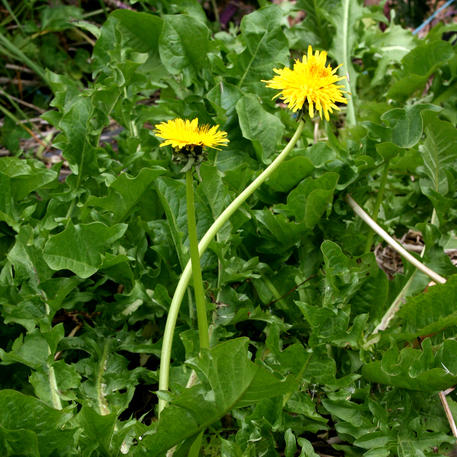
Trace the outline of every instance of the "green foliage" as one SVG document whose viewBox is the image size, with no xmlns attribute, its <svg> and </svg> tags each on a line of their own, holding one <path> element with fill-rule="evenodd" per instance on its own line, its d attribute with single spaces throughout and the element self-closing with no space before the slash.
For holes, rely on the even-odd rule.
<svg viewBox="0 0 457 457">
<path fill-rule="evenodd" d="M 137 1 L 110 12 L 110 2 L 100 2 L 100 7 L 26 0 L 3 3 L 10 16 L 3 17 L 0 51 L 8 65 L 2 69 L 5 78 L 16 79 L 10 65 L 23 64 L 34 72 L 23 90 L 9 83 L 0 106 L 26 123 L 16 124 L 8 114 L 1 128 L 0 193 L 0 454 L 12 457 L 165 456 L 175 445 L 174 456 L 295 456 L 340 455 L 373 457 L 449 455 L 453 440 L 437 392 L 457 384 L 456 311 L 456 271 L 443 249 L 456 249 L 456 146 L 457 56 L 452 43 L 441 39 L 446 27 L 438 26 L 422 39 L 384 17 L 380 7 L 364 7 L 361 1 L 305 0 L 265 5 L 219 28 L 205 2 Z M 174 290 L 189 257 L 184 179 L 169 147 L 160 147 L 153 127 L 160 122 L 179 117 L 216 125 L 228 133 L 229 145 L 212 151 L 195 174 L 197 230 L 200 239 L 223 210 L 277 155 L 293 135 L 297 121 L 262 83 L 306 52 L 308 45 L 327 51 L 333 68 L 342 62 L 341 75 L 348 75 L 349 105 L 334 113 L 329 123 L 306 119 L 304 131 L 292 153 L 221 229 L 201 259 L 211 333 L 210 349 L 199 353 L 192 293 L 186 294 L 174 335 L 169 392 L 158 391 L 159 366 L 164 329 Z M 348 192 L 391 234 L 400 238 L 409 230 L 420 231 L 426 246 L 422 261 L 449 279 L 444 285 L 427 286 L 429 279 L 406 264 L 389 278 L 366 247 L 370 230 L 344 201 Z M 31 110 L 14 99 L 24 100 L 46 111 L 41 117 L 56 134 L 48 148 L 31 149 Z M 401 292 L 403 298 L 387 329 L 374 336 L 374 330 Z M 158 397 L 170 402 L 158 418 Z M 447 396 L 455 414 L 455 392 Z"/>
</svg>

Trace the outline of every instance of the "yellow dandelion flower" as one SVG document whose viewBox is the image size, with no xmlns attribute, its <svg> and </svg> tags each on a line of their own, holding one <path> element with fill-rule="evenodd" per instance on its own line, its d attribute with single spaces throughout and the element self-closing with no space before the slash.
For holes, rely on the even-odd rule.
<svg viewBox="0 0 457 457">
<path fill-rule="evenodd" d="M 337 70 L 341 65 L 333 69 L 328 64 L 326 67 L 327 52 L 323 51 L 322 52 L 316 51 L 314 55 L 310 45 L 307 54 L 303 56 L 302 60 L 296 59 L 292 69 L 286 67 L 282 69 L 273 69 L 277 75 L 270 80 L 262 82 L 266 82 L 268 87 L 282 91 L 273 98 L 280 97 L 288 104 L 290 109 L 295 112 L 302 109 L 306 101 L 308 104 L 308 109 L 310 117 L 314 117 L 314 110 L 318 111 L 322 120 L 322 112 L 326 120 L 329 121 L 329 113 L 333 113 L 333 109 L 339 109 L 335 102 L 347 103 L 346 99 L 343 95 L 347 91 L 341 90 L 344 86 L 335 84 L 339 81 L 345 78 L 335 74 Z"/>
<path fill-rule="evenodd" d="M 191 120 L 176 119 L 167 121 L 156 125 L 155 135 L 165 140 L 161 143 L 161 147 L 169 145 L 178 150 L 185 149 L 193 150 L 195 148 L 199 148 L 208 147 L 218 149 L 218 146 L 224 146 L 230 141 L 226 138 L 227 133 L 219 130 L 219 125 L 211 127 L 207 125 L 198 126 L 198 118 Z"/>
</svg>

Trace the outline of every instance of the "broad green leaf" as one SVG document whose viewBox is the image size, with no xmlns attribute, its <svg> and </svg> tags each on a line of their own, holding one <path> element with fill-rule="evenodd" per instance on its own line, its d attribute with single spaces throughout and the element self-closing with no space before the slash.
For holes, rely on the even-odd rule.
<svg viewBox="0 0 457 457">
<path fill-rule="evenodd" d="M 41 162 L 35 160 L 19 159 L 15 157 L 3 157 L 0 161 L 0 173 L 10 178 L 12 186 L 12 193 L 14 198 L 18 200 L 23 199 L 32 192 L 50 183 L 56 179 L 58 175 L 56 171 L 45 168 Z"/>
<path fill-rule="evenodd" d="M 47 280 L 52 276 L 52 272 L 44 261 L 41 247 L 36 246 L 34 242 L 34 236 L 32 227 L 28 225 L 23 225 L 16 237 L 16 241 L 13 247 L 9 252 L 7 257 L 15 269 L 16 278 L 21 280 L 30 279 L 32 284 L 36 286 L 40 283 Z"/>
<path fill-rule="evenodd" d="M 13 430 L 9 430 L 0 425 L 0 452 L 2 456 L 7 457 L 25 456 L 32 457 L 40 457 L 38 446 L 37 436 L 33 431 L 24 429 Z"/>
<path fill-rule="evenodd" d="M 358 314 L 369 313 L 371 317 L 375 317 L 380 318 L 385 311 L 388 303 L 389 280 L 386 274 L 382 269 L 378 269 L 378 271 L 369 275 L 363 283 L 363 285 L 351 299 L 350 302 L 352 312 Z"/>
<path fill-rule="evenodd" d="M 62 429 L 72 415 L 67 412 L 55 410 L 34 397 L 28 396 L 13 390 L 0 390 L 0 426 L 10 431 L 28 430 L 24 435 L 25 440 L 31 440 L 31 432 L 35 433 L 38 439 L 39 457 L 47 457 L 53 455 L 58 455 L 64 457 L 73 455 L 73 448 L 74 444 L 73 431 Z"/>
<path fill-rule="evenodd" d="M 190 16 L 182 15 L 165 15 L 163 18 L 163 26 L 159 40 L 159 50 L 162 63 L 169 72 L 174 75 L 182 73 L 185 78 L 186 85 L 189 85 L 192 79 L 195 80 L 207 63 L 207 55 L 209 48 L 209 30 L 204 24 Z"/>
<path fill-rule="evenodd" d="M 402 148 L 410 148 L 416 145 L 422 136 L 423 130 L 423 116 L 422 112 L 427 110 L 436 111 L 441 110 L 438 106 L 430 104 L 416 104 L 411 107 L 401 108 L 395 108 L 384 113 L 381 118 L 390 128 L 391 142 Z"/>
<path fill-rule="evenodd" d="M 187 217 L 186 214 L 186 207 L 183 206 L 184 196 L 185 191 L 183 187 L 182 183 L 174 181 L 168 178 L 161 178 L 164 180 L 158 179 L 156 185 L 156 190 L 165 213 L 171 235 L 181 268 L 184 268 L 187 260 L 184 252 L 183 241 L 185 233 L 187 233 L 186 226 Z"/>
<path fill-rule="evenodd" d="M 55 5 L 55 8 L 43 8 L 41 16 L 41 29 L 48 32 L 53 31 L 62 31 L 72 27 L 72 22 L 82 18 L 83 13 L 82 9 L 72 5 Z"/>
<path fill-rule="evenodd" d="M 98 171 L 96 149 L 91 142 L 91 137 L 92 129 L 90 123 L 93 116 L 93 107 L 90 99 L 84 95 L 80 95 L 75 99 L 61 119 L 59 126 L 65 134 L 65 138 L 62 142 L 61 136 L 57 137 L 59 144 L 62 148 L 62 154 L 68 162 L 71 170 L 75 175 L 89 175 Z"/>
<path fill-rule="evenodd" d="M 19 212 L 16 207 L 15 202 L 13 198 L 12 191 L 11 179 L 3 174 L 0 174 L 0 220 L 6 222 L 10 226 L 17 231 L 19 231 Z"/>
<path fill-rule="evenodd" d="M 208 100 L 214 105 L 220 109 L 224 117 L 231 115 L 234 112 L 237 101 L 242 97 L 242 92 L 238 87 L 226 82 L 222 81 L 210 90 L 207 95 Z"/>
<path fill-rule="evenodd" d="M 173 399 L 168 407 L 164 409 L 156 430 L 144 437 L 139 455 L 147 455 L 152 457 L 161 455 L 172 447 L 197 434 L 235 408 L 244 407 L 264 399 L 279 396 L 294 389 L 295 383 L 290 378 L 282 382 L 264 368 L 251 362 L 248 357 L 248 338 L 238 338 L 222 343 L 203 353 L 201 359 L 194 359 L 191 363 L 204 383 L 185 390 Z"/>
<path fill-rule="evenodd" d="M 241 24 L 241 31 L 243 39 L 247 47 L 247 51 L 242 57 L 245 62 L 244 70 L 239 83 L 239 87 L 242 87 L 244 82 L 248 79 L 252 80 L 257 79 L 257 85 L 264 75 L 268 77 L 274 67 L 280 64 L 283 66 L 288 64 L 289 56 L 288 42 L 282 30 L 281 24 L 284 19 L 284 14 L 280 8 L 276 5 L 270 5 L 243 17 Z"/>
<path fill-rule="evenodd" d="M 222 179 L 222 174 L 217 169 L 217 168 L 206 163 L 204 163 L 200 168 L 200 174 L 202 178 L 202 181 L 199 188 L 201 188 L 207 199 L 212 211 L 213 218 L 216 219 L 231 202 L 232 200 L 227 188 Z"/>
<path fill-rule="evenodd" d="M 285 444 L 286 444 L 284 452 L 285 457 L 294 457 L 297 449 L 295 436 L 291 428 L 287 429 L 284 435 Z"/>
<path fill-rule="evenodd" d="M 422 156 L 424 161 L 426 175 L 431 182 L 434 191 L 445 197 L 450 191 L 448 173 L 449 170 L 455 170 L 457 163 L 457 132 L 454 127 L 450 122 L 440 120 L 436 114 L 432 113 L 426 113 L 424 117 L 425 119 L 425 130 L 426 138 L 424 144 Z"/>
<path fill-rule="evenodd" d="M 45 294 L 47 304 L 48 304 L 52 312 L 56 312 L 60 307 L 66 308 L 71 307 L 72 303 L 68 304 L 65 300 L 70 293 L 76 288 L 81 281 L 82 280 L 74 276 L 70 278 L 52 278 L 40 284 L 40 288 Z"/>
<path fill-rule="evenodd" d="M 331 385 L 335 384 L 336 368 L 336 364 L 335 359 L 328 354 L 325 345 L 319 345 L 306 352 L 311 353 L 311 357 L 303 364 L 305 368 L 303 376 L 306 381 L 315 383 Z"/>
<path fill-rule="evenodd" d="M 418 46 L 413 49 L 404 57 L 402 61 L 404 68 L 400 74 L 400 78 L 390 87 L 387 95 L 394 98 L 405 99 L 416 91 L 424 87 L 429 77 L 441 66 L 447 63 L 453 54 L 452 46 L 446 41 L 437 40 Z"/>
<path fill-rule="evenodd" d="M 446 283 L 430 287 L 426 292 L 408 299 L 400 308 L 390 326 L 392 329 L 396 328 L 400 330 L 393 333 L 394 337 L 401 340 L 411 340 L 419 336 L 423 336 L 435 333 L 452 326 L 457 325 L 457 310 L 455 306 L 455 299 L 457 292 L 457 276 L 455 275 L 450 277 Z"/>
<path fill-rule="evenodd" d="M 360 433 L 362 434 L 371 428 L 372 425 L 364 413 L 364 406 L 348 400 L 340 400 L 324 399 L 322 403 L 326 410 L 334 416 L 356 427 L 360 428 Z"/>
<path fill-rule="evenodd" d="M 406 74 L 414 74 L 418 75 L 429 76 L 438 66 L 443 64 L 453 56 L 453 50 L 451 44 L 446 41 L 438 40 L 423 44 L 416 47 L 403 58 L 402 62 L 404 66 L 404 70 Z"/>
<path fill-rule="evenodd" d="M 269 209 L 264 210 L 257 210 L 253 211 L 257 223 L 259 228 L 260 235 L 262 235 L 262 240 L 256 248 L 261 252 L 269 252 L 279 254 L 289 250 L 304 236 L 306 228 L 304 222 L 298 223 L 290 220 L 283 214 L 273 214 Z"/>
<path fill-rule="evenodd" d="M 38 161 L 25 159 L 21 159 L 14 157 L 2 157 L 0 160 L 0 218 L 18 232 L 20 223 L 27 219 L 34 210 L 33 206 L 27 205 L 22 201 L 32 192 L 44 187 L 57 179 L 57 173 L 44 167 L 42 163 Z"/>
<path fill-rule="evenodd" d="M 338 303 L 349 303 L 354 296 L 365 284 L 372 277 L 378 276 L 379 269 L 376 262 L 374 255 L 370 253 L 357 258 L 353 258 L 346 255 L 338 244 L 329 240 L 325 240 L 320 247 L 324 258 L 325 266 L 325 282 L 326 286 L 322 298 L 323 304 L 328 307 L 332 308 Z M 366 305 L 371 308 L 375 303 Z M 363 298 L 365 291 L 362 291 Z"/>
<path fill-rule="evenodd" d="M 138 53 L 147 53 L 147 59 L 137 71 L 146 75 L 149 81 L 157 82 L 167 75 L 166 71 L 160 60 L 159 51 L 159 39 L 162 29 L 162 19 L 155 15 L 151 14 L 123 9 L 117 9 L 111 13 L 101 30 L 100 36 L 95 45 L 93 55 L 95 62 L 96 68 L 101 69 L 113 63 L 113 57 L 112 52 L 118 42 L 119 47 L 125 50 L 129 47 Z"/>
<path fill-rule="evenodd" d="M 203 164 L 200 168 L 200 174 L 202 178 L 202 181 L 199 186 L 198 190 L 202 192 L 207 200 L 210 207 L 213 219 L 214 220 L 218 217 L 233 200 L 224 181 L 222 173 L 218 171 L 216 167 L 208 164 Z M 246 222 L 247 218 L 241 211 L 237 211 L 230 219 L 228 223 L 218 232 L 217 238 L 219 241 L 224 240 L 229 240 L 231 232 L 233 227 L 237 228 Z"/>
<path fill-rule="evenodd" d="M 444 343 L 439 357 L 435 357 L 431 345 L 430 339 L 428 338 L 422 342 L 422 349 L 415 349 L 411 347 L 406 347 L 399 351 L 395 346 L 384 353 L 381 361 L 371 362 L 363 366 L 362 371 L 363 375 L 368 381 L 408 389 L 426 392 L 431 392 L 443 390 L 455 385 L 457 382 L 457 365 L 455 362 L 455 341 L 449 345 Z M 447 360 L 450 367 L 448 368 L 441 360 Z M 449 362 L 453 363 L 452 367 Z"/>
<path fill-rule="evenodd" d="M 314 169 L 314 165 L 308 157 L 300 156 L 296 156 L 282 162 L 274 173 L 268 178 L 267 185 L 276 191 L 283 192 L 289 192 L 294 187 L 303 179 L 310 175 Z"/>
<path fill-rule="evenodd" d="M 306 29 L 311 31 L 320 41 L 324 50 L 328 49 L 331 42 L 331 37 L 328 32 L 328 18 L 326 12 L 335 7 L 335 2 L 332 0 L 297 0 L 297 7 L 307 12 L 304 22 Z M 306 51 L 306 45 L 303 50 Z"/>
<path fill-rule="evenodd" d="M 206 13 L 199 1 L 200 0 L 181 0 L 180 2 L 174 3 L 167 3 L 167 11 L 173 14 L 180 13 L 191 16 L 197 20 L 201 22 L 207 24 L 208 20 Z"/>
<path fill-rule="evenodd" d="M 149 54 L 158 56 L 158 50 L 159 38 L 162 26 L 162 21 L 160 17 L 151 14 L 123 9 L 117 9 L 111 13 L 110 17 L 116 20 L 118 29 L 123 35 L 123 44 L 133 48 L 139 52 L 148 52 Z"/>
<path fill-rule="evenodd" d="M 158 176 L 166 172 L 165 168 L 159 167 L 153 168 L 143 168 L 136 177 L 131 177 L 126 173 L 121 173 L 110 185 L 108 195 L 104 197 L 100 197 L 90 196 L 87 201 L 87 205 L 99 207 L 110 211 L 113 215 L 113 222 L 119 222 L 125 219 L 128 214 L 142 199 L 146 191 L 150 189 L 151 185 Z"/>
<path fill-rule="evenodd" d="M 197 437 L 193 442 L 189 450 L 188 456 L 186 457 L 199 457 L 200 455 L 202 443 L 202 439 L 204 431 L 197 435 Z"/>
<path fill-rule="evenodd" d="M 339 174 L 332 172 L 328 172 L 317 178 L 306 178 L 293 190 L 288 195 L 286 208 L 295 218 L 299 222 L 304 222 L 307 228 L 313 228 L 319 221 L 326 211 L 329 213 L 331 208 L 331 204 L 333 200 L 333 194 L 339 178 Z"/>
<path fill-rule="evenodd" d="M 387 95 L 389 98 L 393 98 L 401 100 L 406 100 L 409 96 L 422 89 L 423 89 L 429 77 L 420 75 L 412 74 L 408 74 L 400 79 L 390 86 Z"/>
<path fill-rule="evenodd" d="M 284 127 L 281 121 L 274 115 L 264 110 L 257 97 L 252 94 L 249 94 L 242 97 L 236 104 L 236 109 L 239 119 L 241 129 L 244 137 L 252 141 L 258 157 L 264 163 L 271 162 L 273 154 L 277 151 L 277 146 L 283 136 Z"/>
<path fill-rule="evenodd" d="M 402 152 L 402 148 L 391 142 L 387 141 L 376 144 L 376 151 L 382 156 L 385 161 L 390 160 L 396 157 L 399 157 Z"/>
<path fill-rule="evenodd" d="M 340 347 L 351 347 L 355 348 L 359 347 L 363 344 L 363 340 L 362 336 L 369 316 L 365 314 L 360 314 L 355 317 L 351 327 L 349 329 L 349 314 L 342 310 L 313 306 L 296 300 L 296 304 L 302 312 L 304 317 L 311 327 L 310 344 L 315 344 L 327 342 Z"/>
<path fill-rule="evenodd" d="M 374 432 L 368 433 L 357 439 L 354 443 L 354 445 L 361 447 L 365 449 L 380 448 L 386 447 L 389 445 L 394 443 L 395 436 L 389 433 L 378 431 Z"/>
<path fill-rule="evenodd" d="M 91 408 L 87 406 L 83 406 L 77 417 L 85 432 L 91 441 L 98 443 L 101 448 L 104 455 L 112 455 L 111 443 L 116 422 L 116 414 L 102 415 L 99 414 Z"/>
<path fill-rule="evenodd" d="M 417 40 L 411 32 L 396 24 L 391 24 L 386 30 L 382 31 L 378 29 L 367 37 L 367 45 L 371 47 L 376 56 L 379 56 L 379 61 L 374 76 L 371 81 L 372 86 L 382 83 L 386 76 L 389 65 L 400 62 L 404 56 L 414 49 Z"/>
<path fill-rule="evenodd" d="M 19 336 L 13 343 L 10 351 L 6 352 L 2 349 L 0 349 L 0 356 L 3 364 L 6 365 L 14 363 L 21 363 L 31 368 L 37 369 L 44 365 L 49 355 L 49 345 L 45 338 L 36 329 L 23 336 Z"/>
<path fill-rule="evenodd" d="M 314 449 L 312 444 L 308 439 L 304 438 L 298 438 L 298 443 L 301 447 L 301 451 L 299 457 L 317 457 L 321 454 L 317 454 Z"/>
<path fill-rule="evenodd" d="M 118 239 L 123 236 L 127 228 L 127 224 L 117 224 L 110 227 L 98 222 L 74 225 L 71 221 L 62 232 L 56 235 L 51 236 L 44 247 L 44 258 L 50 268 L 54 270 L 59 270 L 66 269 L 70 270 L 81 278 L 87 278 L 96 272 L 102 264 L 102 255 L 105 249 Z"/>
</svg>

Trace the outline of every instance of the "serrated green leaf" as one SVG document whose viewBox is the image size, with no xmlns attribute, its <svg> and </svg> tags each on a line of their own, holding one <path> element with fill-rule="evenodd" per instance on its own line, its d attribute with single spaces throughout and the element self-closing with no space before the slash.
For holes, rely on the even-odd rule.
<svg viewBox="0 0 457 457">
<path fill-rule="evenodd" d="M 333 194 L 339 178 L 338 173 L 328 172 L 316 179 L 310 178 L 305 179 L 293 190 L 288 195 L 286 208 L 295 218 L 299 222 L 304 222 L 306 227 L 311 229 L 317 224 L 326 211 L 329 212 L 333 198 Z"/>
<path fill-rule="evenodd" d="M 423 131 L 423 111 L 429 110 L 436 111 L 441 110 L 438 106 L 430 104 L 417 104 L 403 109 L 399 108 L 395 108 L 384 113 L 381 118 L 390 128 L 391 140 L 394 144 L 402 148 L 410 148 L 416 145 L 419 140 L 421 139 Z"/>
<path fill-rule="evenodd" d="M 47 457 L 56 454 L 60 456 L 65 457 L 74 455 L 73 450 L 74 443 L 73 438 L 73 432 L 70 430 L 62 430 L 62 428 L 67 422 L 71 416 L 68 412 L 60 411 L 54 409 L 33 397 L 24 395 L 18 392 L 11 390 L 0 390 L 0 426 L 11 431 L 22 430 L 28 430 L 35 433 L 38 439 L 39 457 Z M 26 432 L 25 436 L 31 439 L 31 434 Z"/>
<path fill-rule="evenodd" d="M 294 457 L 297 449 L 296 440 L 295 436 L 291 428 L 287 429 L 284 435 L 285 444 L 285 448 L 284 453 L 285 457 Z"/>
<path fill-rule="evenodd" d="M 87 206 L 94 206 L 102 208 L 112 212 L 113 216 L 113 222 L 121 222 L 127 215 L 143 197 L 144 193 L 148 190 L 156 178 L 167 171 L 161 167 L 155 167 L 153 168 L 143 168 L 136 177 L 131 177 L 126 173 L 122 173 L 110 184 L 108 196 L 100 197 L 90 196 L 87 201 Z"/>
<path fill-rule="evenodd" d="M 3 157 L 0 161 L 0 173 L 11 178 L 11 182 L 13 186 L 13 195 L 15 199 L 20 200 L 24 198 L 32 192 L 48 184 L 56 179 L 58 175 L 55 171 L 45 168 L 40 162 L 33 160 L 29 160 L 19 159 L 15 157 Z"/>
<path fill-rule="evenodd" d="M 117 54 L 113 54 L 113 47 L 119 46 L 125 50 L 129 48 L 138 53 L 147 53 L 147 60 L 142 64 L 138 73 L 147 75 L 148 81 L 157 83 L 168 74 L 165 68 L 160 61 L 159 50 L 159 39 L 162 29 L 162 19 L 155 15 L 123 9 L 117 9 L 111 13 L 100 32 L 100 36 L 94 48 L 93 56 L 96 68 L 104 70 L 115 61 Z"/>
<path fill-rule="evenodd" d="M 116 422 L 116 414 L 111 414 L 102 416 L 88 406 L 83 406 L 77 417 L 89 439 L 96 443 L 98 443 L 101 448 L 104 455 L 112 455 L 111 442 L 113 438 L 114 429 Z"/>
<path fill-rule="evenodd" d="M 306 16 L 304 22 L 306 26 L 306 30 L 311 30 L 322 43 L 322 49 L 328 49 L 331 39 L 328 33 L 328 19 L 325 12 L 331 10 L 335 5 L 337 3 L 332 0 L 297 0 L 297 6 L 306 12 Z M 306 52 L 306 45 L 304 49 Z"/>
<path fill-rule="evenodd" d="M 174 75 L 184 73 L 186 84 L 188 85 L 192 79 L 195 79 L 207 62 L 207 55 L 209 47 L 209 30 L 204 24 L 190 16 L 182 15 L 167 15 L 163 17 L 163 26 L 159 40 L 159 50 L 162 63 L 169 72 Z"/>
<path fill-rule="evenodd" d="M 102 223 L 98 222 L 74 225 L 71 221 L 63 232 L 50 237 L 44 248 L 44 258 L 50 268 L 54 270 L 59 270 L 66 269 L 70 270 L 82 278 L 87 278 L 96 272 L 102 263 L 102 254 L 105 248 L 118 239 L 124 234 L 127 228 L 127 224 L 117 224 L 109 227 Z"/>
<path fill-rule="evenodd" d="M 443 196 L 447 195 L 450 189 L 446 170 L 455 169 L 457 162 L 457 133 L 453 125 L 449 122 L 440 120 L 436 114 L 430 113 L 426 113 L 424 117 L 425 121 L 425 131 L 426 137 L 422 154 L 424 162 L 426 174 L 433 186 L 433 190 Z"/>
<path fill-rule="evenodd" d="M 453 54 L 452 46 L 446 41 L 438 40 L 423 44 L 416 47 L 404 57 L 402 61 L 405 73 L 428 76 L 440 65 L 441 65 L 451 58 Z"/>
<path fill-rule="evenodd" d="M 9 457 L 27 456 L 30 457 L 40 457 L 38 446 L 37 436 L 33 431 L 24 429 L 13 430 L 9 430 L 0 425 L 0 451 L 2 456 Z"/>
<path fill-rule="evenodd" d="M 314 165 L 308 157 L 301 156 L 297 156 L 286 160 L 280 164 L 276 171 L 270 176 L 267 182 L 267 185 L 276 191 L 283 192 L 289 192 L 294 187 L 303 179 L 310 175 L 314 168 Z"/>
<path fill-rule="evenodd" d="M 457 276 L 455 275 L 450 277 L 446 283 L 433 286 L 428 289 L 427 293 L 423 293 L 410 298 L 401 307 L 391 324 L 391 328 L 399 328 L 400 332 L 394 332 L 394 338 L 401 340 L 411 340 L 419 336 L 423 336 L 438 332 L 446 328 L 457 324 L 457 311 L 455 308 L 455 297 L 457 293 Z"/>
<path fill-rule="evenodd" d="M 210 386 L 209 390 L 204 390 L 202 385 L 187 389 L 181 394 L 174 398 L 168 407 L 163 410 L 157 429 L 151 434 L 146 436 L 142 443 L 144 447 L 137 455 L 159 456 L 173 446 L 198 433 L 233 409 L 249 405 L 264 399 L 281 395 L 293 389 L 295 385 L 291 378 L 281 382 L 265 369 L 255 364 L 248 359 L 248 338 L 239 338 L 222 343 L 203 353 L 201 359 L 195 359 L 191 362 L 206 385 Z"/>
<path fill-rule="evenodd" d="M 428 79 L 438 68 L 446 63 L 453 55 L 452 47 L 445 41 L 438 40 L 423 44 L 414 48 L 404 57 L 402 61 L 404 68 L 400 78 L 390 87 L 387 95 L 394 98 L 405 99 L 416 91 L 424 87 Z"/>
<path fill-rule="evenodd" d="M 278 66 L 278 64 L 287 65 L 289 57 L 288 42 L 282 30 L 281 26 L 284 16 L 282 10 L 276 5 L 270 5 L 243 17 L 240 27 L 243 39 L 247 47 L 247 52 L 243 56 L 246 63 L 243 66 L 243 72 L 239 83 L 239 87 L 243 87 L 245 80 L 258 80 L 253 83 L 258 85 L 263 76 L 269 72 L 271 73 L 273 67 Z"/>
<path fill-rule="evenodd" d="M 425 339 L 422 344 L 422 349 L 414 349 L 408 346 L 400 351 L 394 347 L 384 353 L 381 361 L 371 362 L 363 366 L 362 371 L 363 376 L 369 381 L 418 391 L 429 392 L 444 390 L 453 385 L 457 382 L 457 372 L 451 372 L 439 359 L 435 357 L 431 348 L 431 344 L 430 339 Z M 443 346 L 440 355 L 440 359 L 450 360 L 454 358 L 452 351 L 456 349 L 454 344 Z M 455 363 L 449 367 L 455 369 Z"/>
<path fill-rule="evenodd" d="M 257 97 L 251 94 L 242 97 L 236 104 L 236 109 L 239 119 L 241 129 L 244 137 L 252 141 L 257 153 L 258 158 L 264 163 L 271 161 L 273 154 L 275 154 L 277 146 L 283 135 L 284 127 L 279 118 L 264 110 Z"/>
<path fill-rule="evenodd" d="M 391 434 L 379 431 L 373 432 L 363 435 L 354 442 L 354 445 L 361 447 L 365 449 L 379 448 L 386 447 L 393 442 L 394 442 L 394 438 Z"/>
</svg>

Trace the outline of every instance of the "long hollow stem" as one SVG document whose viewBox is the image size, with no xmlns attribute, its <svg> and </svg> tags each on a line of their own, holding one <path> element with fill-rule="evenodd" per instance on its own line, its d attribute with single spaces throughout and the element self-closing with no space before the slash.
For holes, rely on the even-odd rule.
<svg viewBox="0 0 457 457">
<path fill-rule="evenodd" d="M 200 350 L 209 348 L 208 326 L 206 305 L 202 278 L 196 226 L 195 208 L 193 184 L 192 169 L 186 172 L 186 189 L 187 211 L 187 216 L 189 243 L 190 254 L 192 269 L 196 305 Z"/>
<path fill-rule="evenodd" d="M 233 214 L 247 199 L 278 167 L 291 151 L 300 137 L 304 127 L 303 121 L 299 121 L 296 131 L 289 142 L 277 157 L 247 188 L 243 190 L 223 212 L 219 216 L 211 226 L 203 237 L 198 246 L 200 258 L 202 256 L 217 233 Z M 175 291 L 170 307 L 167 318 L 162 346 L 160 367 L 159 386 L 159 390 L 168 391 L 170 362 L 173 338 L 174 331 L 180 307 L 183 297 L 191 276 L 192 267 L 190 260 L 183 271 Z M 159 399 L 159 414 L 167 404 L 166 400 Z"/>
<path fill-rule="evenodd" d="M 384 166 L 381 178 L 380 186 L 378 192 L 375 204 L 373 211 L 373 215 L 372 218 L 376 223 L 378 219 L 379 211 L 384 195 L 385 188 L 387 181 L 388 174 L 389 168 L 389 161 L 387 160 Z M 374 232 L 370 230 L 367 240 L 365 248 L 365 252 L 370 252 L 373 242 L 374 236 Z"/>
<path fill-rule="evenodd" d="M 437 283 L 444 284 L 446 279 L 435 272 L 422 263 L 413 256 L 396 241 L 383 229 L 360 207 L 350 195 L 346 195 L 346 200 L 359 217 L 363 220 L 396 251 L 419 270 L 428 275 L 431 279 Z"/>
</svg>

